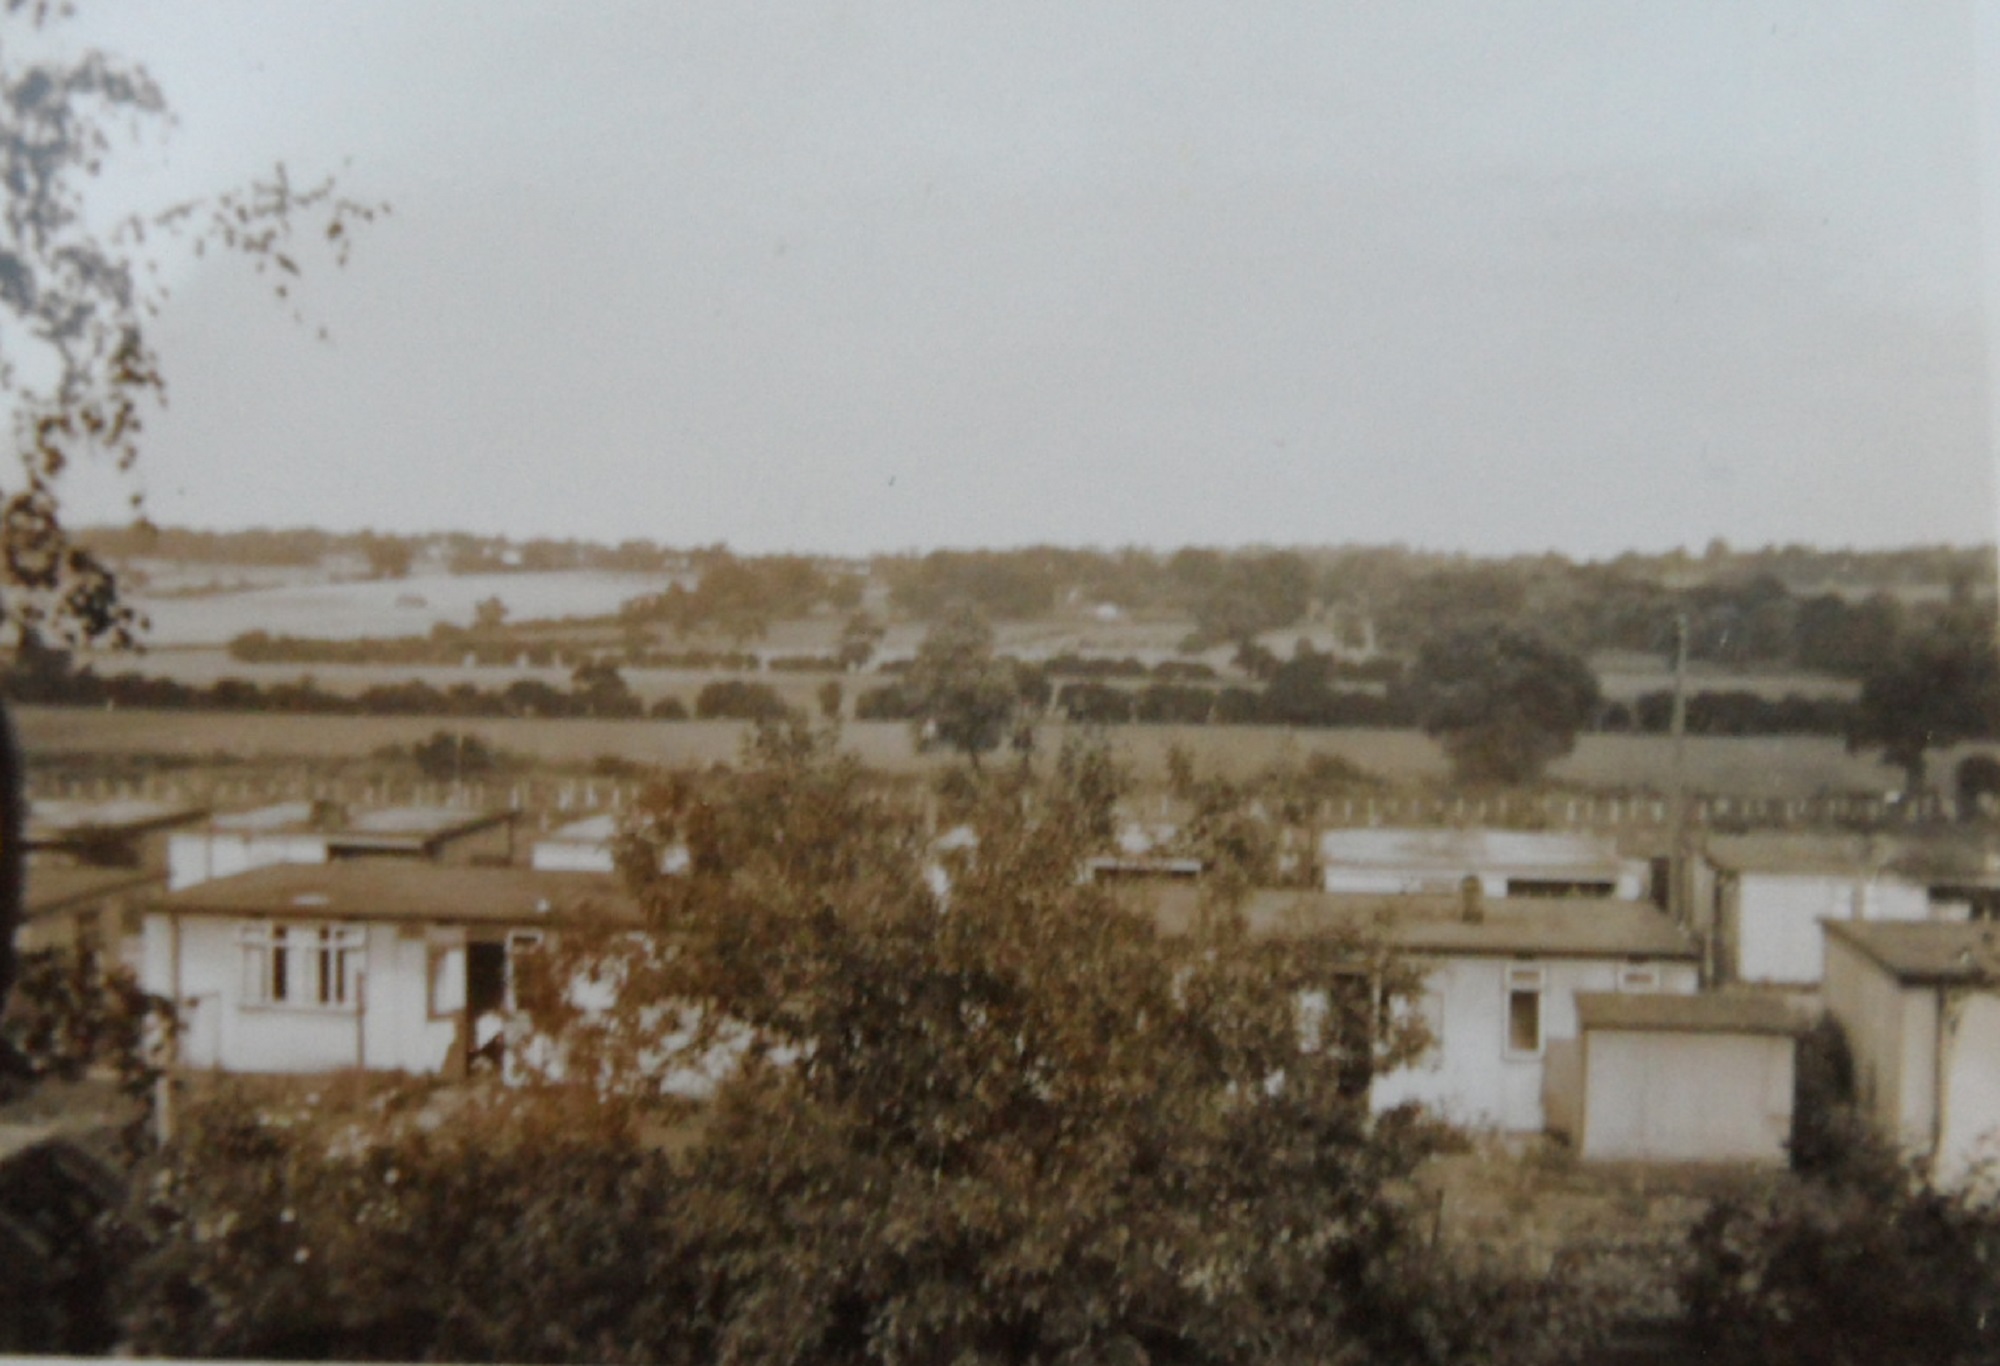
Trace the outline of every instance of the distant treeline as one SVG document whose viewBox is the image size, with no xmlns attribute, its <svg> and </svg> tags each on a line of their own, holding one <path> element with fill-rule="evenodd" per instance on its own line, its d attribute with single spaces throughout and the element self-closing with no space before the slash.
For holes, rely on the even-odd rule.
<svg viewBox="0 0 2000 1366">
<path fill-rule="evenodd" d="M 692 707 L 673 695 L 647 705 L 608 662 L 578 666 L 567 689 L 523 678 L 494 689 L 463 683 L 442 688 L 417 680 L 372 686 L 356 694 L 333 693 L 306 679 L 266 685 L 226 678 L 204 687 L 132 673 L 100 674 L 90 667 L 76 668 L 66 651 L 38 648 L 20 652 L 2 680 L 10 700 L 30 705 L 198 711 L 465 718 L 753 719 L 784 714 L 788 707 L 774 687 L 749 679 L 718 679 L 697 691 Z M 1160 668 L 1145 686 L 1133 687 L 1092 679 L 1052 684 L 1043 670 L 1022 664 L 1024 695 L 1056 717 L 1087 724 L 1281 725 L 1307 727 L 1413 728 L 1417 723 L 1414 705 L 1400 684 L 1337 686 L 1329 657 L 1307 653 L 1279 665 L 1261 687 L 1207 686 L 1174 680 Z M 1695 735 L 1846 734 L 1854 705 L 1842 699 L 1766 698 L 1744 690 L 1691 692 L 1687 728 Z M 1614 732 L 1666 733 L 1670 724 L 1671 696 L 1663 691 L 1602 706 L 1596 728 Z M 855 699 L 854 716 L 861 720 L 909 720 L 917 709 L 901 683 L 862 690 Z"/>
</svg>

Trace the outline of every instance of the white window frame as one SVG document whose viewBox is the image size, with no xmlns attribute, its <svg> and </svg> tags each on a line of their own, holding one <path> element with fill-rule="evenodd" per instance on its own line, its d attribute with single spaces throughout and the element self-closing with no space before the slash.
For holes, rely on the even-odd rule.
<svg viewBox="0 0 2000 1366">
<path fill-rule="evenodd" d="M 1509 964 L 1505 970 L 1503 980 L 1503 1014 L 1502 1029 L 1503 1055 L 1510 1059 L 1542 1058 L 1545 1054 L 1547 1041 L 1546 999 L 1547 993 L 1547 973 L 1544 967 Z M 1534 1002 L 1535 1041 L 1531 1048 L 1519 1048 L 1514 1041 L 1515 1000 L 1517 996 L 1533 996 Z"/>
<path fill-rule="evenodd" d="M 259 1008 L 344 1013 L 358 1010 L 366 961 L 365 926 L 333 922 L 258 922 L 239 927 L 237 938 L 243 962 L 243 1004 Z"/>
</svg>

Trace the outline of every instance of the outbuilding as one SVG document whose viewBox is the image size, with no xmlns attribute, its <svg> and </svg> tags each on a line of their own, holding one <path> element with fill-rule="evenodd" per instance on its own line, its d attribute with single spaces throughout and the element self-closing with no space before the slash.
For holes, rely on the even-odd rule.
<svg viewBox="0 0 2000 1366">
<path fill-rule="evenodd" d="M 1644 1161 L 1784 1163 L 1791 1131 L 1797 1038 L 1804 1030 L 1803 1017 L 1778 996 L 1720 992 L 1693 995 L 1585 993 L 1575 998 L 1580 1042 L 1574 1093 L 1552 1103 L 1554 1127 L 1568 1131 L 1583 1158 Z"/>
<path fill-rule="evenodd" d="M 1843 1027 L 1854 1062 L 1857 1100 L 1878 1133 L 1929 1165 L 1938 1178 L 1951 1183 L 2000 1158 L 2000 926 L 1984 921 L 1903 924 L 1827 923 L 1825 997 L 1827 1010 Z"/>
<path fill-rule="evenodd" d="M 321 864 L 351 860 L 388 859 L 457 864 L 503 865 L 513 862 L 516 812 L 420 807 L 390 807 L 351 813 L 336 803 L 297 801 L 216 816 L 200 829 L 174 833 L 168 843 L 168 886 L 174 892 L 208 880 L 278 864 Z"/>
</svg>

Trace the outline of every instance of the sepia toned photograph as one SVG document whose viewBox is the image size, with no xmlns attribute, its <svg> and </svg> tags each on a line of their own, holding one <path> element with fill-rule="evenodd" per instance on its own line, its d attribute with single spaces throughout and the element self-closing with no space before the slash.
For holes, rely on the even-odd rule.
<svg viewBox="0 0 2000 1366">
<path fill-rule="evenodd" d="M 0 1356 L 791 1366 L 1959 1366 L 2000 1357 L 2000 0 L 1533 0 L 1516 6 L 794 0 L 0 0 L 0 385 L 15 459 L 0 464 Z"/>
</svg>

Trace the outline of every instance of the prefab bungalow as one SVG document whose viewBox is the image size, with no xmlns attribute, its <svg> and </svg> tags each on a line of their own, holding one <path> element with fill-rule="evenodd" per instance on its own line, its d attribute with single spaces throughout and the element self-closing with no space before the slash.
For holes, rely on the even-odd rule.
<svg viewBox="0 0 2000 1366">
<path fill-rule="evenodd" d="M 1982 1164 L 2000 1160 L 2000 927 L 1989 922 L 1936 922 L 1896 924 L 1826 923 L 1824 1000 L 1828 1011 L 1843 1027 L 1854 1062 L 1858 1102 L 1878 1132 L 1930 1165 L 1934 1175 L 1948 1183 L 1965 1178 Z"/>
<path fill-rule="evenodd" d="M 1637 899 L 1647 894 L 1651 873 L 1644 861 L 1622 857 L 1614 841 L 1586 834 L 1439 828 L 1357 828 L 1325 832 L 1318 843 L 1322 889 L 1331 893 L 1394 895 L 1456 894 L 1468 879 L 1475 879 L 1487 898 L 1571 897 Z"/>
<path fill-rule="evenodd" d="M 1251 934 L 1277 942 L 1358 936 L 1399 952 L 1424 974 L 1420 1008 L 1434 1047 L 1414 1065 L 1371 1079 L 1368 1098 L 1376 1111 L 1413 1101 L 1467 1127 L 1518 1133 L 1542 1132 L 1548 1125 L 1547 1095 L 1553 1073 L 1558 1079 L 1575 1071 L 1579 1027 L 1575 1001 L 1580 993 L 1693 993 L 1699 986 L 1697 950 L 1687 933 L 1649 905 L 1610 898 L 1514 898 L 1336 895 L 1266 891 L 1252 896 L 1244 911 Z M 1196 899 L 1183 888 L 1156 893 L 1153 904 L 1163 929 L 1173 933 L 1190 923 Z"/>
<path fill-rule="evenodd" d="M 1791 835 L 1753 835 L 1713 838 L 1707 851 L 1706 896 L 1694 928 L 1712 938 L 1713 973 L 1717 981 L 1807 990 L 1816 989 L 1825 973 L 1821 922 L 1918 922 L 1934 916 L 1927 882 L 1901 869 L 1898 848 L 1886 841 Z"/>
<path fill-rule="evenodd" d="M 146 988 L 176 1002 L 182 1018 L 178 1060 L 185 1066 L 247 1072 L 309 1073 L 353 1068 L 453 1074 L 464 1067 L 486 1017 L 503 1017 L 511 1008 L 517 955 L 557 929 L 593 918 L 636 924 L 639 912 L 614 878 L 596 874 L 366 860 L 323 864 L 273 864 L 173 891 L 147 909 L 141 977 Z"/>
<path fill-rule="evenodd" d="M 517 813 L 417 807 L 387 808 L 351 814 L 334 804 L 299 801 L 214 817 L 201 829 L 173 834 L 168 843 L 169 889 L 177 891 L 208 880 L 276 864 L 316 864 L 374 858 L 427 861 L 451 865 L 512 863 Z"/>
<path fill-rule="evenodd" d="M 607 873 L 616 871 L 615 850 L 620 828 L 619 819 L 614 813 L 601 813 L 562 825 L 530 846 L 530 866 L 537 870 Z M 671 873 L 684 872 L 690 863 L 686 847 L 676 845 L 661 851 L 660 871 Z"/>
<path fill-rule="evenodd" d="M 1552 1117 L 1586 1159 L 1783 1164 L 1787 1159 L 1792 1122 L 1797 1039 L 1806 1026 L 1802 1014 L 1770 994 L 1732 992 L 1697 994 L 1584 993 L 1576 997 L 1579 1048 L 1574 1091 L 1551 1102 Z"/>
</svg>

